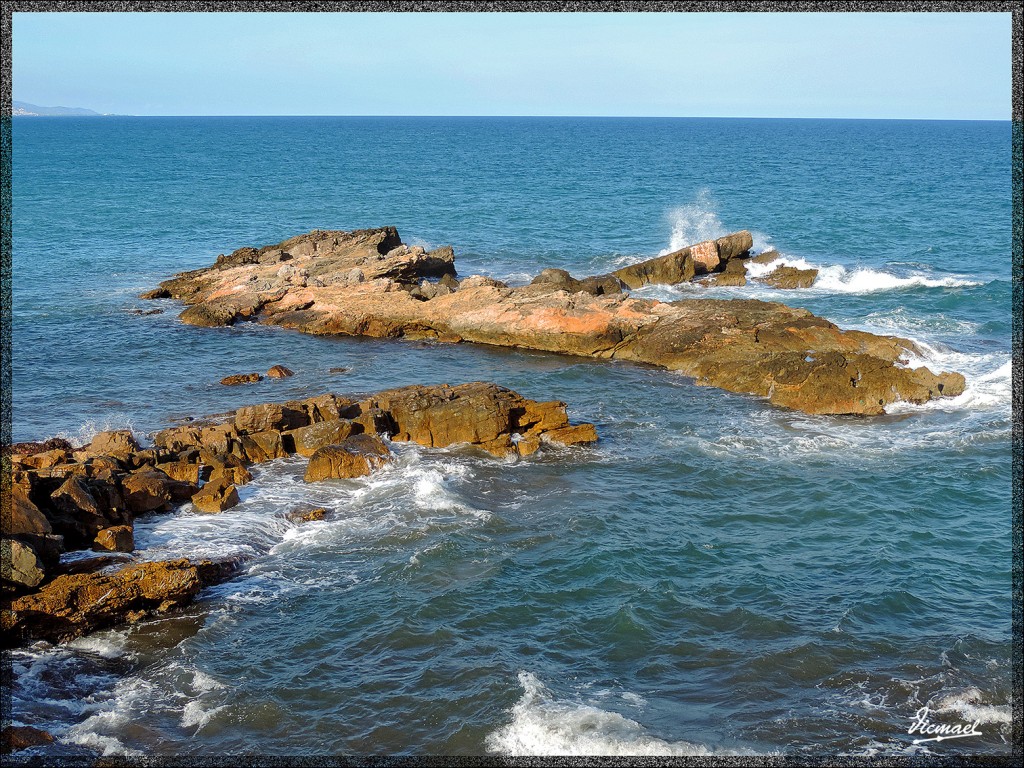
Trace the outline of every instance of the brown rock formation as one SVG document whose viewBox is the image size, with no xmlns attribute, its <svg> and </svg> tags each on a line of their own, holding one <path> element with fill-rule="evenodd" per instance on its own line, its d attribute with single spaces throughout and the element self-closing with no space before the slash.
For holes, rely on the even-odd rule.
<svg viewBox="0 0 1024 768">
<path fill-rule="evenodd" d="M 30 726 L 5 726 L 0 734 L 0 752 L 7 754 L 37 746 L 43 746 L 54 742 L 53 736 L 49 732 Z"/>
<path fill-rule="evenodd" d="M 196 308 L 229 324 L 246 318 L 317 334 L 466 341 L 648 363 L 683 372 L 701 384 L 767 397 L 772 403 L 812 413 L 874 415 L 895 401 L 923 402 L 938 396 L 960 394 L 966 384 L 961 374 L 904 368 L 899 361 L 916 348 L 909 340 L 841 330 L 826 320 L 780 304 L 744 300 L 726 301 L 692 300 L 667 303 L 630 298 L 616 293 L 569 292 L 577 281 L 567 274 L 549 273 L 543 281 L 515 289 L 489 278 L 467 277 L 453 290 L 423 292 L 431 276 L 450 275 L 454 269 L 450 249 L 427 253 L 402 246 L 393 228 L 352 232 L 315 232 L 260 249 L 240 249 L 211 267 L 180 275 L 160 286 L 191 307 L 181 318 L 190 323 L 190 312 Z M 726 271 L 732 261 L 747 255 L 753 242 L 749 232 L 740 232 L 616 271 L 613 278 L 631 287 L 690 279 L 699 268 Z M 712 246 L 719 263 L 712 267 Z"/>
<path fill-rule="evenodd" d="M 818 269 L 802 269 L 790 266 L 778 266 L 772 271 L 761 277 L 754 279 L 778 289 L 785 289 L 808 288 L 813 284 L 818 274 Z"/>
<path fill-rule="evenodd" d="M 191 499 L 193 505 L 198 511 L 206 513 L 219 513 L 237 505 L 240 501 L 237 492 L 236 485 L 223 478 L 206 483 Z"/>
<path fill-rule="evenodd" d="M 257 373 L 249 373 L 247 374 L 234 374 L 223 378 L 220 383 L 226 386 L 233 386 L 261 381 L 263 377 Z M 193 322 L 183 314 L 181 320 L 194 325 L 205 325 L 208 327 L 214 327 L 233 324 L 235 317 L 230 318 L 226 315 L 218 316 L 224 319 L 224 322 L 211 320 L 208 322 Z M 207 310 L 205 306 L 199 307 L 193 307 L 186 311 L 202 309 Z"/>
<path fill-rule="evenodd" d="M 103 529 L 96 535 L 93 548 L 99 551 L 126 552 L 131 552 L 135 549 L 133 527 L 129 525 L 115 526 Z"/>
<path fill-rule="evenodd" d="M 152 613 L 163 613 L 170 609 L 190 602 L 203 587 L 227 578 L 238 567 L 236 562 L 193 561 L 180 559 L 162 562 L 152 562 L 129 565 L 111 574 L 82 574 L 58 576 L 36 592 L 6 601 L 0 616 L 5 646 L 9 647 L 30 639 L 43 639 L 53 642 L 65 641 L 99 628 L 137 620 Z"/>
<path fill-rule="evenodd" d="M 267 372 L 267 377 L 272 378 L 284 378 L 294 376 L 294 372 L 290 369 L 282 365 L 273 365 Z"/>
<path fill-rule="evenodd" d="M 308 483 L 334 478 L 353 478 L 367 475 L 384 465 L 391 457 L 391 452 L 380 438 L 374 435 L 357 434 L 336 445 L 327 445 L 315 451 L 310 459 L 304 479 Z"/>
</svg>

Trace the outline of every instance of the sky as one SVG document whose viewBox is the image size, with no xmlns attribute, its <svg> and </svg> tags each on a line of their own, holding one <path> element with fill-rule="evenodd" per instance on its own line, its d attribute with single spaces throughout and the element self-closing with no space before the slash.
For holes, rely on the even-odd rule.
<svg viewBox="0 0 1024 768">
<path fill-rule="evenodd" d="M 577 13 L 326 13 L 15 13 L 13 28 L 13 99 L 40 105 L 84 107 L 106 113 L 145 115 L 519 115 L 1009 119 L 1011 106 L 1011 17 L 1009 13 Z"/>
</svg>

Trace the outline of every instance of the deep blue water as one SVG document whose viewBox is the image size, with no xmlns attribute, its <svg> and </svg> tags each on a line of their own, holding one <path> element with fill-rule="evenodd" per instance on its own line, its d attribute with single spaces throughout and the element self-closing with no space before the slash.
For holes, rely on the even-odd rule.
<svg viewBox="0 0 1024 768">
<path fill-rule="evenodd" d="M 179 513 L 138 521 L 136 537 L 145 557 L 239 551 L 252 556 L 245 572 L 178 617 L 15 655 L 14 718 L 57 735 L 52 751 L 159 754 L 617 753 L 684 754 L 706 750 L 826 754 L 1009 753 L 1011 692 L 1010 124 L 1006 122 L 473 118 L 23 118 L 13 120 L 13 431 L 16 441 L 60 434 L 84 441 L 98 429 L 130 426 L 142 436 L 180 417 L 327 391 L 364 392 L 402 384 L 491 380 L 539 399 L 563 399 L 573 418 L 597 423 L 600 444 L 507 463 L 465 450 L 398 445 L 398 463 L 372 479 L 305 486 L 301 458 L 260 465 L 239 506 L 219 516 Z M 560 266 L 582 276 L 737 229 L 752 229 L 756 245 L 823 268 L 816 285 L 806 290 L 652 288 L 649 296 L 754 296 L 806 307 L 840 325 L 914 338 L 928 351 L 922 363 L 968 376 L 964 396 L 869 419 L 809 417 L 649 368 L 482 347 L 310 337 L 264 326 L 205 330 L 180 324 L 175 301 L 141 302 L 134 297 L 175 272 L 209 265 L 217 254 L 319 228 L 354 229 L 394 223 L 408 244 L 454 245 L 459 270 L 523 283 L 543 267 Z M 981 736 L 915 746 L 907 730 L 916 711 L 927 704 L 942 723 L 980 720 Z M 221 387 L 220 377 L 275 365 L 292 367 L 297 376 L 243 388 Z M 330 507 L 329 519 L 295 528 L 283 514 L 306 501 Z M 141 317 L 130 310 L 155 306 L 165 313 Z"/>
</svg>

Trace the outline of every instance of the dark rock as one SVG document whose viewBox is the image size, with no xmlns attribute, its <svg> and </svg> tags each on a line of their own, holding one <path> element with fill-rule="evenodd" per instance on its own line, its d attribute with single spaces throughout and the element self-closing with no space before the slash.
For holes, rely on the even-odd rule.
<svg viewBox="0 0 1024 768">
<path fill-rule="evenodd" d="M 803 269 L 787 266 L 779 266 L 769 273 L 761 277 L 755 279 L 759 282 L 764 283 L 778 289 L 794 289 L 811 287 L 818 274 L 818 269 Z"/>
<path fill-rule="evenodd" d="M 0 739 L 0 750 L 3 754 L 7 754 L 38 746 L 44 746 L 53 742 L 54 738 L 49 732 L 30 726 L 15 726 L 11 725 L 3 727 Z"/>
<path fill-rule="evenodd" d="M 0 542 L 0 562 L 2 566 L 0 570 L 0 580 L 5 591 L 22 591 L 36 587 L 42 582 L 46 575 L 43 563 L 34 548 L 18 539 L 4 537 Z"/>
<path fill-rule="evenodd" d="M 165 288 L 160 288 L 154 289 L 143 293 L 139 295 L 139 299 L 149 300 L 171 298 L 170 292 Z"/>
</svg>

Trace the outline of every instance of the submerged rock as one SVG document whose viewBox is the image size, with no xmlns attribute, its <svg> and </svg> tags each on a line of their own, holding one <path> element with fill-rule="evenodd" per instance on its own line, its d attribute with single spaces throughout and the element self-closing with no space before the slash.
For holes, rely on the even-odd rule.
<svg viewBox="0 0 1024 768">
<path fill-rule="evenodd" d="M 344 335 L 490 344 L 657 365 L 692 377 L 697 383 L 764 397 L 778 405 L 818 414 L 881 414 L 887 405 L 899 401 L 918 403 L 964 391 L 962 375 L 901 367 L 899 361 L 918 351 L 910 340 L 842 330 L 823 319 L 778 303 L 697 299 L 665 302 L 632 298 L 614 290 L 623 283 L 632 289 L 653 283 L 676 283 L 708 270 L 714 284 L 740 284 L 746 278 L 733 263 L 745 258 L 753 245 L 750 232 L 739 232 L 618 270 L 611 275 L 579 281 L 560 270 L 545 271 L 532 285 L 516 288 L 483 276 L 466 277 L 448 292 L 412 295 L 426 277 L 455 274 L 450 250 L 434 255 L 402 246 L 394 228 L 348 232 L 316 232 L 260 249 L 242 249 L 210 268 L 180 275 L 161 286 L 193 308 L 203 306 L 225 312 L 240 306 L 259 307 L 250 319 L 320 335 Z M 280 254 L 288 252 L 291 266 L 310 275 L 306 285 L 287 284 L 277 276 Z M 804 284 L 811 276 L 781 272 L 776 279 Z M 367 414 L 366 432 L 380 431 L 387 426 Z M 495 453 L 510 450 L 503 437 L 491 447 Z M 362 282 L 348 279 L 353 269 L 361 270 Z"/>
<path fill-rule="evenodd" d="M 227 386 L 233 386 L 261 381 L 263 377 L 257 373 L 250 373 L 246 374 L 236 374 L 225 377 L 220 381 L 221 384 Z"/>
<path fill-rule="evenodd" d="M 778 289 L 787 289 L 808 288 L 812 286 L 819 272 L 817 269 L 802 269 L 790 266 L 780 266 L 765 275 L 754 279 Z"/>
</svg>

